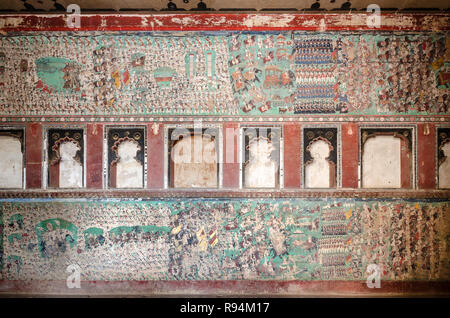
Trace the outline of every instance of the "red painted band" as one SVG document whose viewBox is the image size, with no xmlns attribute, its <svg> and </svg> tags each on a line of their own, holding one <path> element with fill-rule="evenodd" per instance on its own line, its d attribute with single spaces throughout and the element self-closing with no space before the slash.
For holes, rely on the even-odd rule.
<svg viewBox="0 0 450 318">
<path fill-rule="evenodd" d="M 430 31 L 450 31 L 450 15 L 445 13 L 429 14 L 401 14 L 389 13 L 381 14 L 381 24 L 379 28 L 372 27 L 366 20 L 371 14 L 363 13 L 356 13 L 338 14 L 334 13 L 322 14 L 305 14 L 299 13 L 283 14 L 205 13 L 177 14 L 171 13 L 169 14 L 88 14 L 80 15 L 80 28 L 70 28 L 67 23 L 69 15 L 74 22 L 73 15 L 51 14 L 16 14 L 0 16 L 0 31 L 5 32 L 48 31 L 271 31 L 286 31 L 290 30 L 307 31 Z"/>
</svg>

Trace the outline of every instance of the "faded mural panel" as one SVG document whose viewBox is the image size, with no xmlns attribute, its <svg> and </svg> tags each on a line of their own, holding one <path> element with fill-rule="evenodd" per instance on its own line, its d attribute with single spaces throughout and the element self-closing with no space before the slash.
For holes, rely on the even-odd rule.
<svg viewBox="0 0 450 318">
<path fill-rule="evenodd" d="M 109 187 L 114 188 L 144 188 L 144 182 L 145 134 L 145 128 L 141 127 L 131 127 L 111 127 L 107 129 L 108 157 L 108 166 L 109 176 L 108 174 Z"/>
<path fill-rule="evenodd" d="M 79 188 L 83 187 L 83 178 L 84 174 L 83 170 L 84 162 L 84 150 L 83 129 L 48 129 L 48 186 L 58 188 Z"/>
<path fill-rule="evenodd" d="M 82 280 L 227 280 L 231 279 L 322 280 L 366 280 L 365 270 L 368 264 L 377 264 L 381 267 L 383 280 L 446 280 L 450 279 L 449 262 L 449 202 L 442 202 L 350 200 L 264 199 L 243 201 L 234 199 L 184 199 L 131 202 L 85 202 L 73 200 L 69 202 L 2 202 L 4 230 L 2 238 L 3 260 L 2 274 L 4 278 L 21 280 L 66 279 L 66 266 L 73 263 L 80 264 Z"/>
<path fill-rule="evenodd" d="M 361 128 L 361 158 L 362 188 L 411 188 L 413 183 L 413 146 L 413 132 L 412 128 L 379 127 L 381 128 Z"/>
<path fill-rule="evenodd" d="M 23 188 L 23 166 L 24 162 L 23 143 L 23 130 L 0 130 L 0 188 Z"/>
<path fill-rule="evenodd" d="M 309 150 L 312 158 L 312 162 L 308 163 L 305 169 L 305 186 L 309 188 L 329 188 L 331 185 L 330 179 L 330 174 L 334 168 L 326 159 L 329 155 L 332 149 L 329 144 L 322 140 L 315 141 L 309 146 Z"/>
<path fill-rule="evenodd" d="M 243 162 L 243 186 L 247 188 L 275 188 L 279 186 L 280 156 L 280 148 L 281 128 L 268 127 L 262 128 L 249 127 L 243 129 Z"/>
<path fill-rule="evenodd" d="M 448 158 L 450 155 L 450 141 L 448 141 L 442 145 L 441 149 L 443 152 L 446 158 L 446 160 L 439 165 L 439 188 L 450 188 L 450 161 Z"/>
<path fill-rule="evenodd" d="M 179 129 L 170 129 L 169 132 L 170 139 L 169 144 L 169 176 L 170 186 L 176 188 L 217 188 L 219 184 L 219 158 L 218 139 L 219 133 L 218 129 L 211 128 L 203 129 L 198 131 L 190 128 L 183 128 Z"/>
<path fill-rule="evenodd" d="M 438 131 L 438 179 L 439 181 L 437 186 L 441 189 L 450 189 L 450 128 L 439 128 Z"/>
<path fill-rule="evenodd" d="M 377 136 L 370 139 L 364 145 L 362 160 L 362 180 L 364 188 L 401 188 L 401 159 L 400 150 L 401 146 L 400 139 L 394 136 Z"/>
<path fill-rule="evenodd" d="M 330 127 L 318 127 L 316 128 L 305 128 L 303 131 L 304 138 L 303 143 L 303 148 L 304 182 L 306 188 L 334 188 L 337 184 L 337 179 L 338 129 Z"/>
</svg>

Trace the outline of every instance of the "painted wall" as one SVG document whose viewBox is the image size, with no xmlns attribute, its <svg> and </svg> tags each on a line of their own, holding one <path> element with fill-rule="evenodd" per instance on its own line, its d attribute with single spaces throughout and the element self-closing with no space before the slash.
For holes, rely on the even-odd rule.
<svg viewBox="0 0 450 318">
<path fill-rule="evenodd" d="M 412 16 L 384 16 L 380 30 L 368 30 L 361 15 L 212 15 L 200 15 L 194 27 L 178 16 L 144 16 L 135 24 L 136 17 L 82 16 L 83 28 L 70 32 L 59 17 L 32 16 L 0 17 L 0 139 L 15 138 L 14 159 L 19 169 L 5 170 L 5 159 L 1 163 L 0 216 L 0 292 L 40 291 L 31 281 L 49 281 L 50 292 L 61 293 L 50 287 L 67 279 L 67 265 L 79 264 L 83 282 L 162 282 L 166 288 L 173 281 L 185 283 L 205 282 L 212 294 L 216 282 L 255 281 L 257 294 L 269 281 L 277 294 L 277 282 L 309 282 L 318 284 L 316 292 L 325 292 L 334 281 L 334 291 L 350 292 L 368 278 L 367 265 L 379 264 L 383 281 L 397 284 L 422 282 L 449 291 L 449 230 L 448 147 L 450 143 L 449 76 L 450 50 L 448 15 Z M 173 129 L 184 128 L 186 144 L 169 140 Z M 198 152 L 186 153 L 196 140 L 206 148 Z M 198 154 L 208 156 L 193 164 L 192 160 Z M 254 128 L 264 128 L 251 135 L 245 133 Z"/>
<path fill-rule="evenodd" d="M 47 33 L 0 37 L 0 86 L 0 113 L 7 115 L 119 115 L 142 114 L 173 115 L 278 115 L 323 113 L 340 114 L 436 114 L 449 112 L 449 85 L 450 42 L 444 33 L 375 34 L 359 33 L 324 33 L 316 34 L 297 32 L 253 33 L 191 34 L 180 37 L 173 33 L 157 35 L 135 33 L 93 35 L 88 33 L 70 35 Z"/>
<path fill-rule="evenodd" d="M 2 203 L 3 246 L 3 276 L 9 280 L 64 280 L 67 275 L 66 267 L 73 263 L 80 266 L 83 280 L 238 280 L 243 279 L 270 280 L 365 280 L 368 275 L 365 270 L 368 264 L 378 264 L 382 271 L 382 280 L 449 280 L 449 202 L 435 201 L 364 200 L 346 199 L 322 200 L 294 199 L 250 199 L 246 200 L 230 199 L 179 199 L 177 200 L 123 201 L 117 202 L 99 201 L 87 202 L 78 200 L 29 202 L 19 201 Z"/>
</svg>

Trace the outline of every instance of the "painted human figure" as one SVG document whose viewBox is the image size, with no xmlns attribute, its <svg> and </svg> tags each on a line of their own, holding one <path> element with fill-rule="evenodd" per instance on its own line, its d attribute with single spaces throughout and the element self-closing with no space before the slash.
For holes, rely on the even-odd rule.
<svg viewBox="0 0 450 318">
<path fill-rule="evenodd" d="M 450 140 L 441 146 L 441 150 L 443 151 L 445 158 L 445 160 L 440 164 L 439 169 L 439 188 L 450 188 Z"/>
<path fill-rule="evenodd" d="M 305 171 L 305 186 L 308 188 L 329 188 L 335 185 L 333 183 L 334 175 L 334 164 L 327 159 L 329 156 L 331 151 L 330 146 L 328 143 L 320 139 L 310 144 L 307 148 L 311 155 L 312 161 L 306 164 Z"/>
<path fill-rule="evenodd" d="M 10 136 L 0 136 L 0 188 L 22 188 L 23 168 L 23 157 L 20 140 L 18 138 Z"/>
<path fill-rule="evenodd" d="M 277 163 L 271 158 L 271 154 L 274 149 L 274 147 L 271 141 L 265 138 L 259 138 L 251 140 L 248 146 L 249 156 L 249 160 L 245 168 L 245 187 L 256 188 L 272 188 L 276 187 Z"/>
<path fill-rule="evenodd" d="M 142 163 L 137 160 L 136 157 L 137 153 L 140 149 L 139 144 L 133 140 L 125 140 L 119 144 L 117 150 L 119 161 L 118 159 L 117 165 L 116 188 L 143 188 L 143 174 Z"/>
<path fill-rule="evenodd" d="M 81 188 L 83 183 L 83 168 L 81 163 L 77 161 L 75 157 L 77 152 L 80 150 L 80 146 L 75 142 L 71 141 L 67 141 L 60 144 L 59 149 L 60 156 L 59 169 L 59 187 L 64 188 Z"/>
</svg>

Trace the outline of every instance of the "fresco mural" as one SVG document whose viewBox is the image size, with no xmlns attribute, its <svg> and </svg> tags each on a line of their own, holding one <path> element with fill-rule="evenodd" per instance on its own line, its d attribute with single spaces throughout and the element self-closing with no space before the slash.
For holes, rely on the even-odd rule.
<svg viewBox="0 0 450 318">
<path fill-rule="evenodd" d="M 293 61 L 295 57 L 293 53 L 293 33 L 283 33 L 281 34 L 241 34 L 231 36 L 229 47 L 230 52 L 229 69 L 233 90 L 241 112 L 249 114 L 276 114 L 288 112 L 292 113 L 293 109 L 292 99 L 295 94 L 295 74 L 292 69 Z"/>
<path fill-rule="evenodd" d="M 450 279 L 449 252 L 450 223 L 448 202 L 436 201 L 418 201 L 337 199 L 333 200 L 281 199 L 238 200 L 234 199 L 195 199 L 144 201 L 98 201 L 86 202 L 72 199 L 68 201 L 3 201 L 0 211 L 0 251 L 3 277 L 12 280 L 31 280 L 66 279 L 66 266 L 75 263 L 80 266 L 82 280 L 228 280 L 232 279 L 325 280 L 366 280 L 366 265 L 374 263 L 381 267 L 383 280 L 446 280 Z"/>
<path fill-rule="evenodd" d="M 0 280 L 26 285 L 43 280 L 65 283 L 68 265 L 78 264 L 83 281 L 187 281 L 210 281 L 254 280 L 269 281 L 323 282 L 321 290 L 332 281 L 352 281 L 359 286 L 368 278 L 367 265 L 380 265 L 382 281 L 450 282 L 450 203 L 447 197 L 449 186 L 450 42 L 449 31 L 437 31 L 431 18 L 423 28 L 405 18 L 397 29 L 409 31 L 294 31 L 275 15 L 275 20 L 255 19 L 247 31 L 216 31 L 221 24 L 233 30 L 228 15 L 209 32 L 187 31 L 112 31 L 111 26 L 94 31 L 4 32 L 0 35 L 0 119 L 5 127 L 0 132 L 0 197 Z M 197 121 L 204 121 L 209 128 L 196 132 Z M 309 30 L 308 20 L 300 22 L 298 29 Z M 178 127 L 185 131 L 172 138 Z M 189 151 L 198 144 L 202 151 Z M 355 30 L 360 27 L 352 25 L 344 29 Z M 336 30 L 344 27 L 333 21 Z M 149 25 L 134 28 L 149 30 Z M 221 161 L 230 156 L 233 162 Z"/>
<path fill-rule="evenodd" d="M 342 65 L 344 60 L 337 60 L 343 56 L 337 54 L 341 49 L 341 41 L 330 36 L 302 35 L 298 35 L 295 39 L 295 65 L 297 89 L 295 99 L 295 113 L 344 113 L 348 112 L 348 101 L 346 96 L 339 96 L 340 91 L 337 73 Z"/>
<path fill-rule="evenodd" d="M 103 35 L 86 32 L 82 35 L 42 33 L 30 35 L 0 36 L 0 114 L 57 115 L 115 115 L 138 114 L 177 115 L 281 115 L 322 113 L 346 114 L 436 114 L 449 112 L 449 80 L 450 46 L 447 33 L 410 33 L 406 34 L 378 33 L 355 33 L 253 32 L 193 33 L 180 35 L 175 33 L 123 33 Z"/>
<path fill-rule="evenodd" d="M 4 65 L 2 80 L 3 85 L 0 95 L 0 113 L 43 114 L 150 114 L 236 114 L 227 67 L 228 60 L 227 39 L 223 36 L 154 36 L 137 33 L 129 35 L 55 36 L 49 33 L 30 36 L 0 37 L 0 66 Z M 191 53 L 196 57 L 191 64 L 192 72 L 186 68 L 186 59 Z M 190 77 L 185 76 L 188 70 Z"/>
</svg>

